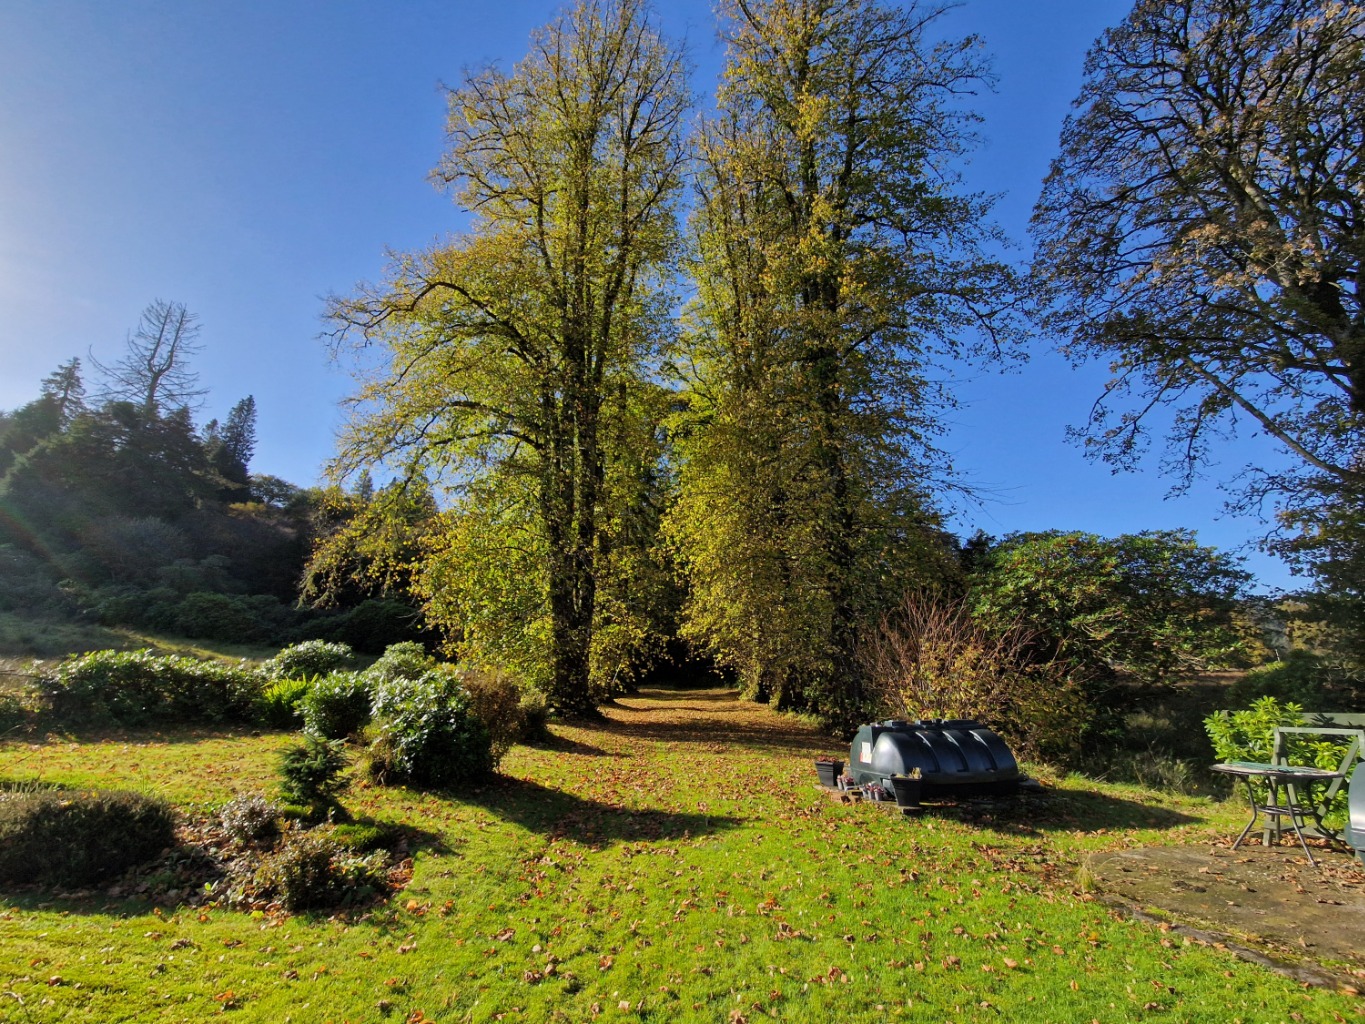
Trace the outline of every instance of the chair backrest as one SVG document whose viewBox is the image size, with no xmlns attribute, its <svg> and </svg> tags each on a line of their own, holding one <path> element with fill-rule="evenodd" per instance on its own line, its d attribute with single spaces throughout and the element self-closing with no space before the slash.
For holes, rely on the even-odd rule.
<svg viewBox="0 0 1365 1024">
<path fill-rule="evenodd" d="M 1315 725 L 1276 727 L 1274 731 L 1271 764 L 1288 764 L 1286 753 L 1288 735 L 1296 734 L 1318 736 L 1339 736 L 1349 738 L 1336 771 L 1340 772 L 1343 777 L 1333 780 L 1318 802 L 1323 806 L 1330 804 L 1358 760 L 1365 755 L 1365 715 L 1340 716 L 1314 715 Z M 1357 719 L 1360 724 L 1355 726 L 1316 724 L 1317 718 L 1328 719 L 1329 717 L 1338 721 L 1344 718 Z"/>
<path fill-rule="evenodd" d="M 1365 730 L 1365 714 L 1329 712 L 1305 712 L 1302 716 L 1303 726 L 1317 726 L 1333 728 L 1352 728 Z"/>
</svg>

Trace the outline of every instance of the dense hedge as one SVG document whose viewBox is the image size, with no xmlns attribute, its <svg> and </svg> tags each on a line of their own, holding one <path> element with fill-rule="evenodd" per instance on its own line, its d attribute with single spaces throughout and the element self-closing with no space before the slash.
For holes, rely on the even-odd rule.
<svg viewBox="0 0 1365 1024">
<path fill-rule="evenodd" d="M 266 677 L 245 662 L 232 665 L 177 656 L 159 656 L 148 650 L 125 652 L 105 650 L 71 657 L 38 678 L 38 690 L 54 715 L 66 720 L 95 719 L 137 725 L 163 721 L 186 722 L 252 722 L 258 713 Z"/>
</svg>

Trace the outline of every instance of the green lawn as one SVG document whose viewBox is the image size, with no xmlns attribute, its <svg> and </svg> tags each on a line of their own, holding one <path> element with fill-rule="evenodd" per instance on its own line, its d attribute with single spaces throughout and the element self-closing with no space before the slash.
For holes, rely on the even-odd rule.
<svg viewBox="0 0 1365 1024">
<path fill-rule="evenodd" d="M 1056 782 L 1048 795 L 934 811 L 912 822 L 881 806 L 837 805 L 814 788 L 813 755 L 841 752 L 839 746 L 719 691 L 648 693 L 619 702 L 600 726 L 556 726 L 553 744 L 513 749 L 496 784 L 457 797 L 371 788 L 353 790 L 345 802 L 353 812 L 406 821 L 432 837 L 417 853 L 413 883 L 388 905 L 351 917 L 251 915 L 224 909 L 120 902 L 107 895 L 0 891 L 0 1021 L 197 1021 L 220 1013 L 241 1021 L 792 1021 L 1145 1021 L 1214 1022 L 1354 1019 L 1357 1000 L 1314 989 L 1149 924 L 1124 920 L 1084 891 L 1080 860 L 1088 850 L 1131 844 L 1198 842 L 1235 832 L 1242 808 L 1072 779 Z M 284 733 L 70 738 L 0 746 L 0 779 L 115 785 L 161 793 L 187 808 L 203 809 L 267 784 Z"/>
</svg>

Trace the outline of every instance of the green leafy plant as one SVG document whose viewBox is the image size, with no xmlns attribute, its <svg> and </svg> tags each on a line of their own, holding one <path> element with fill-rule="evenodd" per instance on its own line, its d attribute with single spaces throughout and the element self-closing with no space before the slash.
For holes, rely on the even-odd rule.
<svg viewBox="0 0 1365 1024">
<path fill-rule="evenodd" d="M 1269 762 L 1273 755 L 1274 732 L 1277 727 L 1301 724 L 1303 711 L 1300 706 L 1292 702 L 1282 704 L 1273 697 L 1266 696 L 1255 701 L 1245 710 L 1215 712 L 1204 720 L 1205 728 L 1213 744 L 1215 755 L 1220 761 L 1232 761 Z"/>
<path fill-rule="evenodd" d="M 1219 761 L 1271 762 L 1274 756 L 1274 731 L 1279 726 L 1303 726 L 1303 709 L 1293 702 L 1280 703 L 1273 696 L 1258 698 L 1247 710 L 1218 712 L 1205 719 L 1205 726 Z M 1283 753 L 1286 763 L 1335 771 L 1339 766 L 1344 752 L 1344 741 L 1304 734 L 1287 736 Z M 1339 821 L 1345 808 L 1347 795 L 1344 787 L 1337 794 L 1327 812 L 1333 821 Z M 1264 783 L 1253 783 L 1264 794 Z"/>
<path fill-rule="evenodd" d="M 280 756 L 278 768 L 280 795 L 287 803 L 307 808 L 320 815 L 335 809 L 337 796 L 346 789 L 348 782 L 342 775 L 349 763 L 342 741 L 309 735 L 300 743 L 287 747 Z"/>
<path fill-rule="evenodd" d="M 474 711 L 469 694 L 453 673 L 433 671 L 415 680 L 398 679 L 379 685 L 373 704 L 375 736 L 368 752 L 367 769 L 379 781 L 406 782 L 437 788 L 484 777 L 494 768 L 488 731 Z"/>
<path fill-rule="evenodd" d="M 376 685 L 390 682 L 401 679 L 414 680 L 419 679 L 434 668 L 436 664 L 435 660 L 428 655 L 422 644 L 414 641 L 406 641 L 390 645 L 366 672 L 367 677 Z"/>
<path fill-rule="evenodd" d="M 326 674 L 343 669 L 352 663 L 353 651 L 347 644 L 318 640 L 309 640 L 285 648 L 262 665 L 263 670 L 271 679 L 288 678 L 307 678 Z"/>
<path fill-rule="evenodd" d="M 12 882 L 40 882 L 64 885 L 87 885 L 118 875 L 129 868 L 152 859 L 175 843 L 175 813 L 167 802 L 138 793 L 110 791 L 67 791 L 48 787 L 0 793 L 0 878 Z"/>
<path fill-rule="evenodd" d="M 57 717 L 71 719 L 112 719 L 126 725 L 161 721 L 251 722 L 257 712 L 264 681 L 260 672 L 244 662 L 234 665 L 179 656 L 158 655 L 147 649 L 131 652 L 107 650 L 72 656 L 38 679 L 38 690 Z"/>
<path fill-rule="evenodd" d="M 358 733 L 369 723 L 371 715 L 371 687 L 368 675 L 352 672 L 333 672 L 314 681 L 301 699 L 299 705 L 305 729 L 309 734 L 332 740 L 344 739 Z"/>
<path fill-rule="evenodd" d="M 283 678 L 275 680 L 264 688 L 257 705 L 257 720 L 268 727 L 278 729 L 295 729 L 303 726 L 304 719 L 300 704 L 317 677 L 307 678 Z"/>
</svg>

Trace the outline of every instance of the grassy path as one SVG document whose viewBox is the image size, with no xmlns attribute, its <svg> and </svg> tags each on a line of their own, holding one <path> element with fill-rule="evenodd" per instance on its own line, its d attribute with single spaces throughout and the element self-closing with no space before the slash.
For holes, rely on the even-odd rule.
<svg viewBox="0 0 1365 1024">
<path fill-rule="evenodd" d="M 879 806 L 837 805 L 815 790 L 812 757 L 842 747 L 724 691 L 647 691 L 608 707 L 602 723 L 555 726 L 551 744 L 513 749 L 496 784 L 456 796 L 358 788 L 346 802 L 353 811 L 409 821 L 434 837 L 417 855 L 413 884 L 388 906 L 356 916 L 254 917 L 228 910 L 115 902 L 105 894 L 0 893 L 0 1021 L 199 1021 L 218 1014 L 241 1021 L 707 1021 L 1103 1021 L 1233 1022 L 1356 1019 L 1358 1000 L 1300 986 L 1215 948 L 1185 941 L 1149 924 L 1123 920 L 1082 891 L 1076 866 L 1089 849 L 1209 839 L 1226 833 L 1241 809 L 1075 780 L 1058 783 L 1047 795 L 944 809 L 911 822 Z M 259 788 L 286 736 L 242 734 L 0 745 L 0 778 L 80 783 L 107 776 L 194 807 L 223 802 L 235 791 Z"/>
</svg>

